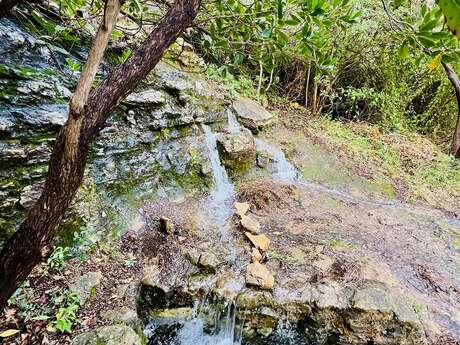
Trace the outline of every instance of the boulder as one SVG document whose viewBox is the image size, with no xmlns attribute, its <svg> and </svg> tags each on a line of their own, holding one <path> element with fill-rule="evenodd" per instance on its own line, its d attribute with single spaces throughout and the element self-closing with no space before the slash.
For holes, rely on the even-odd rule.
<svg viewBox="0 0 460 345">
<path fill-rule="evenodd" d="M 86 274 L 79 277 L 71 284 L 69 288 L 72 292 L 76 294 L 79 300 L 81 305 L 85 304 L 95 293 L 96 290 L 99 286 L 101 282 L 102 276 L 101 272 L 90 272 Z"/>
<path fill-rule="evenodd" d="M 260 223 L 256 220 L 249 216 L 243 216 L 241 219 L 240 224 L 244 231 L 247 231 L 251 233 L 256 235 L 260 234 Z"/>
<path fill-rule="evenodd" d="M 263 251 L 267 251 L 270 245 L 270 241 L 268 237 L 264 234 L 258 235 L 254 235 L 249 232 L 246 232 L 245 234 L 255 247 Z"/>
<path fill-rule="evenodd" d="M 233 169 L 244 169 L 253 163 L 255 158 L 256 150 L 254 137 L 250 131 L 246 129 L 244 129 L 236 133 L 225 133 L 218 136 L 217 141 L 217 147 L 220 153 L 221 160 L 226 167 Z"/>
<path fill-rule="evenodd" d="M 275 120 L 275 116 L 259 104 L 256 102 L 247 98 L 240 97 L 233 103 L 233 107 L 236 113 L 238 119 L 244 126 L 248 128 L 254 133 L 256 133 L 263 128 L 272 124 Z"/>
<path fill-rule="evenodd" d="M 97 329 L 93 331 L 76 336 L 73 340 L 71 344 L 74 345 L 141 345 L 141 339 L 132 328 L 122 325 L 114 325 L 110 326 L 105 326 Z"/>
<path fill-rule="evenodd" d="M 247 266 L 246 275 L 246 284 L 251 286 L 255 286 L 260 288 L 269 290 L 273 288 L 274 284 L 274 277 L 266 267 L 258 262 L 254 262 Z"/>
</svg>

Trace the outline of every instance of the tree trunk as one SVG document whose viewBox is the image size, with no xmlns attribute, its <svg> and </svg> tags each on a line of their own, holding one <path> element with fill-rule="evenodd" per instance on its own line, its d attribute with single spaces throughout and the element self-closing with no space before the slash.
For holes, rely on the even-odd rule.
<svg viewBox="0 0 460 345">
<path fill-rule="evenodd" d="M 146 77 L 158 62 L 167 48 L 174 42 L 184 29 L 191 25 L 198 11 L 200 0 L 176 0 L 160 23 L 131 57 L 111 74 L 97 89 L 90 93 L 87 101 L 82 104 L 76 94 L 71 101 L 71 109 L 68 122 L 58 134 L 50 161 L 47 179 L 42 195 L 18 230 L 6 244 L 0 255 L 0 308 L 4 307 L 12 294 L 27 277 L 35 265 L 48 255 L 50 246 L 56 230 L 82 181 L 87 157 L 93 141 L 118 103 L 132 91 L 142 79 Z"/>
<path fill-rule="evenodd" d="M 442 63 L 448 78 L 453 86 L 455 90 L 456 97 L 458 110 L 456 125 L 454 131 L 452 139 L 451 149 L 450 153 L 456 157 L 456 158 L 460 158 L 460 79 L 454 69 L 451 65 L 446 63 Z"/>
<path fill-rule="evenodd" d="M 0 0 L 0 19 L 4 17 L 8 14 L 9 14 L 12 8 L 17 5 L 20 1 L 18 0 Z"/>
</svg>

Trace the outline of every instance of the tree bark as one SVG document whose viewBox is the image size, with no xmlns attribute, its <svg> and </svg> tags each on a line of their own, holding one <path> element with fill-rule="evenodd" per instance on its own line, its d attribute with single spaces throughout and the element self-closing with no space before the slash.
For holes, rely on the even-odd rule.
<svg viewBox="0 0 460 345">
<path fill-rule="evenodd" d="M 448 78 L 453 86 L 455 90 L 456 97 L 458 110 L 456 125 L 453 134 L 450 153 L 456 157 L 456 158 L 460 158 L 460 79 L 454 69 L 451 65 L 443 62 L 443 66 Z"/>
<path fill-rule="evenodd" d="M 4 17 L 8 14 L 9 14 L 12 8 L 17 5 L 20 1 L 21 0 L 0 0 L 0 19 Z"/>
<path fill-rule="evenodd" d="M 4 307 L 11 296 L 38 263 L 46 256 L 57 227 L 61 221 L 83 179 L 86 160 L 93 141 L 118 103 L 132 91 L 142 79 L 146 77 L 162 57 L 165 50 L 175 41 L 182 31 L 191 25 L 199 9 L 200 0 L 176 0 L 160 23 L 151 33 L 140 47 L 96 89 L 90 93 L 87 101 L 81 109 L 76 95 L 72 99 L 68 123 L 60 131 L 55 142 L 49 165 L 48 174 L 43 193 L 18 230 L 9 240 L 0 254 L 0 308 Z M 76 126 L 74 121 L 80 121 Z"/>
</svg>

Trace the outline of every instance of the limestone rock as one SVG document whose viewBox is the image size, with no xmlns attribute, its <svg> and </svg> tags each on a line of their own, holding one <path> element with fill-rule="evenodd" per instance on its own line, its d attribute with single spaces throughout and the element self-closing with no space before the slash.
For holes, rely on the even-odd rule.
<svg viewBox="0 0 460 345">
<path fill-rule="evenodd" d="M 90 272 L 77 278 L 75 282 L 69 286 L 70 290 L 76 294 L 79 300 L 82 305 L 86 303 L 89 299 L 95 292 L 95 291 L 100 284 L 102 277 L 101 272 Z"/>
<path fill-rule="evenodd" d="M 124 102 L 131 105 L 144 106 L 157 105 L 165 103 L 165 98 L 161 92 L 153 89 L 149 89 L 138 93 L 133 93 L 127 96 Z"/>
<path fill-rule="evenodd" d="M 244 230 L 249 232 L 253 234 L 260 234 L 260 223 L 256 220 L 251 217 L 247 216 L 243 216 L 240 223 L 243 229 Z"/>
<path fill-rule="evenodd" d="M 20 199 L 20 203 L 25 209 L 29 209 L 33 207 L 35 203 L 39 198 L 43 190 L 43 185 L 44 184 L 40 183 L 39 184 L 31 185 L 25 187 L 21 193 Z"/>
<path fill-rule="evenodd" d="M 233 103 L 233 107 L 237 115 L 238 120 L 246 127 L 250 129 L 254 133 L 256 133 L 263 128 L 271 124 L 275 121 L 275 116 L 269 112 L 263 107 L 254 101 L 250 100 L 251 99 L 240 97 Z"/>
<path fill-rule="evenodd" d="M 247 285 L 260 287 L 262 289 L 266 289 L 268 290 L 273 288 L 274 284 L 274 277 L 266 267 L 258 262 L 255 262 L 248 265 L 246 273 L 246 283 Z"/>
<path fill-rule="evenodd" d="M 106 326 L 102 327 L 90 332 L 76 336 L 73 340 L 71 344 L 74 345 L 141 345 L 141 339 L 135 332 L 132 328 L 122 325 L 113 325 L 111 326 Z"/>
<path fill-rule="evenodd" d="M 167 309 L 159 310 L 152 313 L 151 316 L 158 319 L 189 319 L 193 317 L 193 308 L 187 307 L 180 307 L 182 308 Z"/>
<path fill-rule="evenodd" d="M 256 262 L 260 262 L 262 259 L 262 255 L 257 248 L 252 248 L 251 257 L 251 261 L 252 263 Z"/>
<path fill-rule="evenodd" d="M 220 153 L 221 159 L 226 167 L 234 169 L 243 168 L 247 167 L 254 161 L 256 152 L 255 141 L 251 131 L 244 129 L 236 133 L 227 133 L 219 135 L 217 139 L 217 146 Z"/>
<path fill-rule="evenodd" d="M 123 324 L 128 326 L 134 329 L 138 329 L 141 324 L 138 316 L 136 310 L 131 309 L 126 307 L 121 307 L 121 308 L 110 310 L 103 314 L 103 318 L 109 321 L 114 324 Z"/>
<path fill-rule="evenodd" d="M 263 251 L 267 251 L 270 245 L 270 241 L 268 237 L 264 234 L 258 235 L 254 235 L 249 232 L 246 232 L 245 234 L 255 247 Z"/>
<path fill-rule="evenodd" d="M 170 235 L 174 234 L 175 230 L 175 228 L 174 224 L 171 219 L 165 217 L 161 217 L 163 218 L 160 218 L 160 231 L 168 235 Z"/>
<path fill-rule="evenodd" d="M 241 217 L 245 216 L 248 211 L 250 207 L 250 205 L 246 202 L 240 203 L 238 202 L 234 204 L 236 211 L 237 215 Z"/>
<path fill-rule="evenodd" d="M 190 248 L 185 251 L 184 256 L 194 265 L 207 272 L 214 273 L 220 267 L 222 263 L 217 256 L 213 253 L 209 251 L 203 251 L 201 252 L 194 248 Z"/>
<path fill-rule="evenodd" d="M 221 262 L 217 257 L 216 255 L 210 252 L 205 252 L 203 253 L 202 253 L 198 262 L 198 267 L 202 268 L 204 270 L 212 273 L 216 271 L 221 264 Z"/>
</svg>

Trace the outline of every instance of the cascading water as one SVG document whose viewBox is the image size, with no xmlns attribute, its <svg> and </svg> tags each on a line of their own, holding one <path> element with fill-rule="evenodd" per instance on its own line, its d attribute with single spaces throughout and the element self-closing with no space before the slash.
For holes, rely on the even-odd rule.
<svg viewBox="0 0 460 345">
<path fill-rule="evenodd" d="M 153 320 L 146 328 L 144 332 L 150 340 L 148 345 L 240 345 L 242 337 L 242 324 L 237 322 L 236 313 L 236 307 L 234 301 L 221 301 L 204 298 L 195 308 L 193 317 L 188 320 L 169 319 L 157 320 Z"/>
<path fill-rule="evenodd" d="M 262 140 L 257 138 L 256 143 L 257 150 L 263 152 L 268 153 L 273 161 L 273 176 L 278 179 L 284 182 L 296 182 L 298 179 L 298 172 L 296 168 L 292 164 L 288 162 L 282 150 L 267 143 Z"/>
<path fill-rule="evenodd" d="M 149 339 L 149 345 L 241 345 L 241 324 L 238 328 L 236 316 L 236 306 L 234 301 L 216 301 L 205 298 L 196 307 L 192 317 L 188 320 L 180 319 L 163 319 L 159 320 L 153 319 L 148 325 L 144 331 Z M 234 247 L 231 242 L 231 237 L 229 233 L 229 221 L 233 213 L 233 204 L 235 200 L 235 190 L 224 167 L 222 166 L 217 148 L 217 134 L 212 132 L 209 126 L 202 124 L 207 149 L 213 175 L 214 186 L 210 194 L 204 203 L 201 212 L 202 225 L 217 229 L 220 241 L 228 247 L 230 257 L 236 256 Z M 231 124 L 229 118 L 229 128 L 237 129 L 235 123 Z"/>
<path fill-rule="evenodd" d="M 204 204 L 203 209 L 203 215 L 206 219 L 207 223 L 217 227 L 223 240 L 228 240 L 229 227 L 228 222 L 233 213 L 233 206 L 235 193 L 233 184 L 231 182 L 225 169 L 222 165 L 220 160 L 216 142 L 217 138 L 217 134 L 213 133 L 210 127 L 202 123 L 202 128 L 205 135 L 205 141 L 207 148 L 213 174 L 214 187 Z"/>
<path fill-rule="evenodd" d="M 238 121 L 235 115 L 232 111 L 228 110 L 227 112 L 228 124 L 228 129 L 230 132 L 231 133 L 237 133 L 241 131 L 241 126 Z"/>
</svg>

